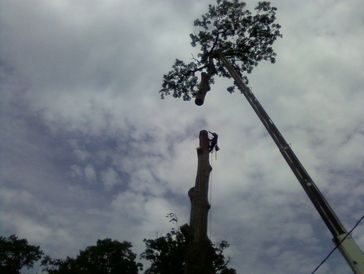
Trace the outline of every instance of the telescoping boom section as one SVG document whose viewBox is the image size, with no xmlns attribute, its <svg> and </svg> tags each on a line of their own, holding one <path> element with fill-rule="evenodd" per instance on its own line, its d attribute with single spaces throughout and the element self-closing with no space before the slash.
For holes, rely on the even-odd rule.
<svg viewBox="0 0 364 274">
<path fill-rule="evenodd" d="M 333 236 L 333 240 L 352 269 L 357 274 L 364 274 L 364 257 L 362 251 L 351 237 L 333 210 L 303 166 L 289 145 L 283 137 L 280 132 L 251 91 L 244 83 L 239 75 L 234 68 L 223 54 L 220 54 L 218 58 L 220 59 L 235 81 L 235 83 L 244 95 L 265 127 L 279 149 L 282 155 L 293 172 L 306 193 L 320 215 Z"/>
</svg>

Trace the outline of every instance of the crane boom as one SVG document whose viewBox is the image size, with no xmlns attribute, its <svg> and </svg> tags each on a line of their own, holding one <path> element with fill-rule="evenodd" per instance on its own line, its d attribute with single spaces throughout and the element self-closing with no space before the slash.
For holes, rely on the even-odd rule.
<svg viewBox="0 0 364 274">
<path fill-rule="evenodd" d="M 244 95 L 265 127 L 279 149 L 282 155 L 293 172 L 306 193 L 318 212 L 333 236 L 333 240 L 345 258 L 349 265 L 356 274 L 364 274 L 364 256 L 360 249 L 350 235 L 347 235 L 347 231 L 331 207 L 293 151 L 280 132 L 259 102 L 249 88 L 245 85 L 237 71 L 235 69 L 223 54 L 219 54 L 218 57 L 222 62 L 235 81 L 235 83 Z"/>
</svg>

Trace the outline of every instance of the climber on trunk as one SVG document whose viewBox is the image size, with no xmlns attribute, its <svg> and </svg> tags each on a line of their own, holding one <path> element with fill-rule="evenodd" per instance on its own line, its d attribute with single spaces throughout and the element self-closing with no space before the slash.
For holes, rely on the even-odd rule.
<svg viewBox="0 0 364 274">
<path fill-rule="evenodd" d="M 209 152 L 212 152 L 214 149 L 214 147 L 216 151 L 220 151 L 218 150 L 220 149 L 217 144 L 218 139 L 218 135 L 214 132 L 210 132 L 209 130 L 210 135 L 211 133 L 213 137 L 210 139 Z"/>
</svg>

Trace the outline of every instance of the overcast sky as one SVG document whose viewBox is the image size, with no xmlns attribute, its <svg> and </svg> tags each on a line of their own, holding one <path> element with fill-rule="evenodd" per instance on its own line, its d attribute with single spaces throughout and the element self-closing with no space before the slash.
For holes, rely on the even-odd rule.
<svg viewBox="0 0 364 274">
<path fill-rule="evenodd" d="M 310 273 L 332 248 L 331 235 L 246 100 L 239 93 L 229 94 L 225 88 L 231 84 L 230 80 L 218 79 L 206 98 L 204 106 L 168 97 L 161 101 L 159 94 L 163 74 L 168 72 L 176 57 L 189 61 L 194 50 L 190 45 L 189 33 L 194 31 L 193 20 L 205 12 L 210 1 L 154 0 L 0 0 L 0 234 L 7 236 L 14 233 L 40 246 L 47 253 L 54 257 L 74 256 L 82 249 L 105 237 L 133 242 L 133 251 L 139 254 L 144 250 L 143 238 L 153 238 L 170 230 L 172 225 L 165 216 L 171 212 L 177 214 L 180 226 L 188 221 L 190 206 L 187 190 L 194 185 L 197 163 L 196 151 L 199 130 L 205 129 L 218 132 L 221 151 L 212 160 L 209 236 L 214 241 L 226 240 L 232 245 L 226 252 L 238 273 L 257 274 Z M 277 0 L 272 3 L 278 8 L 277 17 L 284 35 L 274 46 L 278 55 L 276 64 L 261 63 L 249 77 L 251 88 L 349 231 L 363 214 L 364 181 L 364 57 L 364 1 L 313 0 L 301 1 Z M 337 251 L 316 273 L 352 273 Z M 354 238 L 364 250 L 364 223 L 354 231 Z M 256 1 L 247 1 L 249 8 L 255 7 Z"/>
</svg>

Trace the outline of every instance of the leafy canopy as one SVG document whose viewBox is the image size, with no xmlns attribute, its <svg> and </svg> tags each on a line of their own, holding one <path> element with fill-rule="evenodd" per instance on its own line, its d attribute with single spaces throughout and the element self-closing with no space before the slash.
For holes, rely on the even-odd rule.
<svg viewBox="0 0 364 274">
<path fill-rule="evenodd" d="M 200 46 L 200 53 L 191 62 L 187 63 L 181 60 L 177 59 L 169 72 L 163 76 L 162 88 L 160 91 L 162 99 L 167 95 L 171 95 L 176 98 L 182 97 L 185 100 L 189 100 L 197 94 L 199 88 L 197 72 L 206 73 L 208 76 L 208 84 L 214 84 L 214 75 L 230 78 L 229 72 L 225 69 L 219 57 L 222 53 L 229 60 L 240 75 L 245 83 L 248 84 L 248 78 L 242 74 L 245 72 L 251 73 L 253 69 L 260 61 L 265 60 L 275 63 L 276 54 L 272 47 L 273 43 L 277 38 L 282 36 L 280 32 L 280 25 L 275 22 L 277 9 L 271 6 L 269 1 L 259 2 L 255 9 L 255 15 L 250 11 L 245 9 L 246 4 L 237 0 L 217 0 L 217 5 L 209 5 L 209 10 L 201 18 L 194 21 L 194 26 L 198 28 L 200 32 L 190 34 L 192 47 Z M 234 92 L 234 86 L 228 88 L 228 92 Z"/>
<path fill-rule="evenodd" d="M 153 239 L 145 239 L 146 249 L 141 255 L 141 258 L 145 259 L 151 262 L 150 267 L 145 272 L 145 274 L 184 274 L 185 258 L 188 246 L 188 242 L 186 241 L 186 237 L 180 229 L 174 229 L 174 228 L 164 236 Z M 229 260 L 224 257 L 223 252 L 229 245 L 226 241 L 223 241 L 214 246 L 210 241 L 208 248 L 208 257 L 209 265 L 205 267 L 212 273 L 221 274 L 236 274 L 235 270 L 227 267 Z"/>
<path fill-rule="evenodd" d="M 38 246 L 28 244 L 27 239 L 18 239 L 18 236 L 12 235 L 7 237 L 0 236 L 0 273 L 13 274 L 19 274 L 21 269 L 25 267 L 29 268 L 32 267 L 34 263 L 40 259 L 43 253 Z"/>
<path fill-rule="evenodd" d="M 121 242 L 109 239 L 102 240 L 98 240 L 96 246 L 89 246 L 84 250 L 75 258 L 68 257 L 64 260 L 53 260 L 47 256 L 43 261 L 43 264 L 47 273 L 52 274 L 121 274 L 119 273 L 128 274 L 137 274 L 139 269 L 141 268 L 141 264 L 135 262 L 136 256 L 130 249 L 133 246 L 128 242 Z"/>
</svg>

